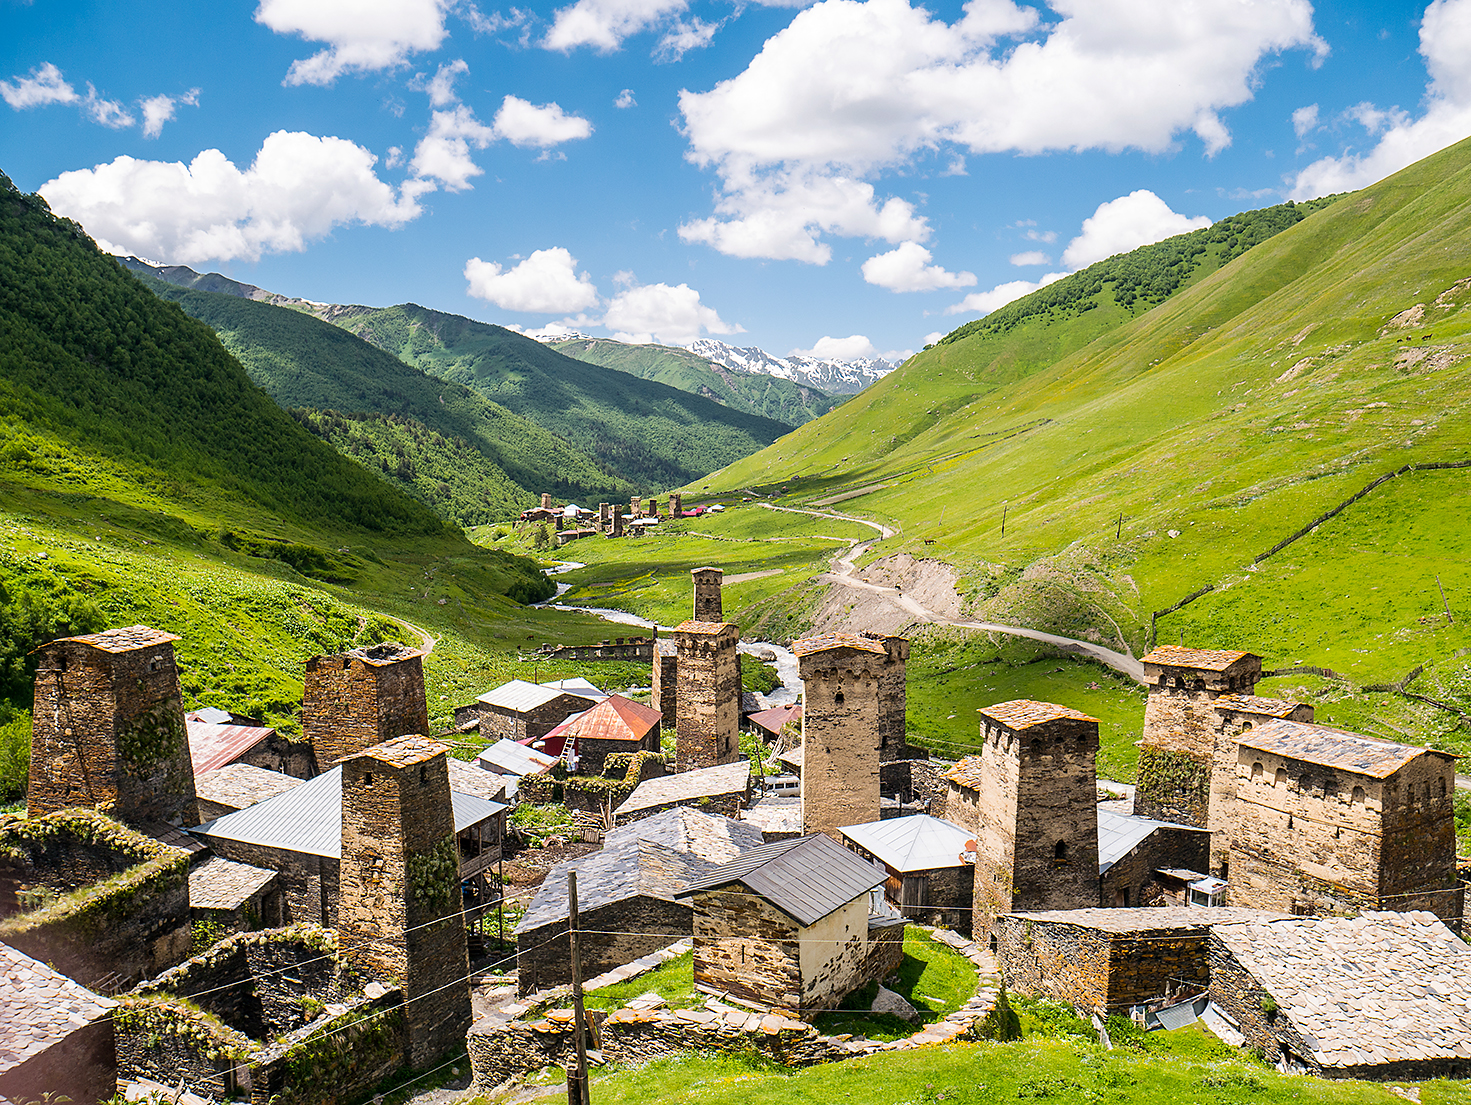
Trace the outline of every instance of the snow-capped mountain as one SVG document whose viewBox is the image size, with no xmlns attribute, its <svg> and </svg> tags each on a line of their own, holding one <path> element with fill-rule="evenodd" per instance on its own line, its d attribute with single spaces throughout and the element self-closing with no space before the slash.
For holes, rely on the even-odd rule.
<svg viewBox="0 0 1471 1105">
<path fill-rule="evenodd" d="M 895 369 L 896 365 L 881 358 L 845 360 L 811 358 L 796 356 L 784 358 L 774 356 L 756 347 L 736 347 L 714 339 L 699 338 L 687 347 L 698 356 L 736 371 L 774 376 L 815 387 L 831 394 L 854 394 Z"/>
</svg>

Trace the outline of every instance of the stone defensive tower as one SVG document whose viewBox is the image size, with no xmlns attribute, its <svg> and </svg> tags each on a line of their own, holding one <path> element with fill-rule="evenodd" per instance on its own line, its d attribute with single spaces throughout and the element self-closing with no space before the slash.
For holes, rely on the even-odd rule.
<svg viewBox="0 0 1471 1105">
<path fill-rule="evenodd" d="M 738 651 L 739 627 L 731 622 L 690 620 L 671 631 L 676 653 L 676 771 L 683 771 L 734 762 L 738 757 L 739 707 L 741 692 L 741 677 Z"/>
<path fill-rule="evenodd" d="M 462 1045 L 472 1018 L 465 931 L 461 917 L 458 859 L 445 746 L 422 736 L 407 734 L 350 755 L 342 764 L 342 833 L 338 927 L 341 945 L 382 977 L 402 980 L 408 1043 L 406 1058 L 411 1066 L 422 1069 L 438 1056 Z"/>
<path fill-rule="evenodd" d="M 304 734 L 314 747 L 323 768 L 340 759 L 392 738 L 427 730 L 428 724 L 421 655 L 418 651 L 393 641 L 340 654 L 315 657 L 307 662 L 301 715 Z"/>
<path fill-rule="evenodd" d="M 34 689 L 33 733 L 28 792 L 28 813 L 32 818 L 70 807 L 106 808 L 111 816 L 128 823 L 199 824 L 198 805 L 173 643 L 180 638 L 143 625 L 52 641 L 36 650 L 39 660 Z"/>
<path fill-rule="evenodd" d="M 691 570 L 693 585 L 693 620 L 709 622 L 723 622 L 722 589 L 723 569 L 711 567 L 702 567 Z"/>
<path fill-rule="evenodd" d="M 651 705 L 660 711 L 662 716 L 661 725 L 671 731 L 677 731 L 678 705 L 677 653 L 674 641 L 655 637 L 652 665 Z"/>
<path fill-rule="evenodd" d="M 606 533 L 610 525 L 610 519 L 611 505 L 606 502 L 600 502 L 598 510 L 598 527 L 601 531 Z"/>
<path fill-rule="evenodd" d="M 668 510 L 671 518 L 678 518 L 682 513 L 682 494 L 671 492 L 669 495 Z"/>
<path fill-rule="evenodd" d="M 973 930 L 977 941 L 990 934 L 996 917 L 1009 912 L 1098 907 L 1100 898 L 1096 776 L 1096 758 L 1099 745 L 1098 721 L 1077 711 L 1053 704 L 1020 699 L 980 709 L 981 748 L 977 773 L 978 803 L 977 855 L 974 872 Z"/>
<path fill-rule="evenodd" d="M 1261 675 L 1261 657 L 1246 652 L 1162 646 L 1142 657 L 1148 692 L 1134 811 L 1139 816 L 1210 828 L 1210 798 L 1217 734 L 1221 721 L 1214 704 L 1223 696 L 1251 695 Z"/>
<path fill-rule="evenodd" d="M 542 493 L 540 499 L 540 509 L 545 510 L 550 510 L 552 507 L 552 496 L 548 493 Z"/>
<path fill-rule="evenodd" d="M 909 643 L 902 638 L 840 633 L 805 638 L 793 644 L 804 685 L 802 725 L 803 741 L 802 800 L 803 833 L 823 832 L 840 842 L 839 827 L 880 820 L 880 763 L 884 741 L 894 727 L 897 706 L 898 740 L 903 740 L 904 677 Z"/>
</svg>

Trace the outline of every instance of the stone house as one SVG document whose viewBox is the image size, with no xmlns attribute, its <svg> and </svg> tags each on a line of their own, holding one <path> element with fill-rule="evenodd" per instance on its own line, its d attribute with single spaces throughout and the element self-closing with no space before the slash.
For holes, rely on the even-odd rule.
<svg viewBox="0 0 1471 1105">
<path fill-rule="evenodd" d="M 1154 1008 L 1206 992 L 1211 982 L 1210 933 L 1214 924 L 1280 916 L 1233 908 L 1162 907 L 1075 909 L 1006 914 L 996 919 L 994 955 L 1010 986 L 1025 994 L 1059 1000 L 1102 1017 L 1143 1007 Z"/>
<path fill-rule="evenodd" d="M 197 711 L 185 715 L 188 740 L 196 783 L 204 774 L 235 764 L 247 764 L 300 779 L 310 778 L 319 772 L 315 749 L 308 741 L 293 741 L 283 736 L 274 728 L 208 720 Z"/>
<path fill-rule="evenodd" d="M 562 753 L 571 773 L 582 775 L 600 775 L 608 755 L 616 753 L 660 752 L 661 712 L 615 694 L 549 732 L 567 737 Z"/>
<path fill-rule="evenodd" d="M 866 860 L 882 864 L 887 874 L 884 886 L 885 898 L 906 918 L 966 932 L 970 927 L 973 890 L 973 841 L 970 831 L 949 821 L 921 814 L 887 819 L 839 828 L 846 845 Z"/>
<path fill-rule="evenodd" d="M 647 817 L 677 806 L 689 806 L 704 812 L 733 818 L 751 803 L 750 760 L 740 759 L 734 762 L 645 780 L 614 810 L 615 824 L 621 825 Z"/>
<path fill-rule="evenodd" d="M 886 873 L 819 833 L 753 849 L 690 882 L 678 895 L 693 902 L 695 986 L 806 1017 L 837 1005 L 845 995 L 874 979 L 888 977 L 902 962 L 904 919 L 874 912 Z"/>
<path fill-rule="evenodd" d="M 213 927 L 220 937 L 233 932 L 280 927 L 283 923 L 283 906 L 278 873 L 273 871 L 212 856 L 190 868 L 188 881 L 191 917 L 196 926 L 202 924 Z"/>
<path fill-rule="evenodd" d="M 506 739 L 517 742 L 530 742 L 542 737 L 570 716 L 584 711 L 597 704 L 592 696 L 520 680 L 512 680 L 481 696 L 478 700 L 480 711 L 479 733 L 489 741 Z"/>
<path fill-rule="evenodd" d="M 1216 720 L 1216 733 L 1206 825 L 1212 834 L 1209 872 L 1224 879 L 1229 872 L 1229 856 L 1236 817 L 1235 799 L 1238 755 L 1238 739 L 1243 733 L 1275 719 L 1309 723 L 1314 721 L 1313 706 L 1245 694 L 1220 695 L 1212 705 Z"/>
<path fill-rule="evenodd" d="M 1232 903 L 1299 914 L 1428 909 L 1455 929 L 1460 929 L 1464 891 L 1456 873 L 1453 804 L 1454 755 L 1437 750 L 1381 740 L 1333 728 L 1278 719 L 1245 731 L 1238 738 L 1234 826 L 1229 864 Z"/>
<path fill-rule="evenodd" d="M 1099 808 L 1097 813 L 1099 848 L 1099 895 L 1097 904 L 1102 907 L 1152 906 L 1188 903 L 1181 893 L 1181 875 L 1190 875 L 1190 883 L 1204 878 L 1210 839 L 1209 831 L 1195 827 L 1153 820 Z"/>
<path fill-rule="evenodd" d="M 65 1100 L 80 1105 L 96 1105 L 113 1097 L 117 1089 L 117 1061 L 112 1011 L 116 1003 L 85 988 L 45 964 L 13 948 L 0 943 L 0 991 L 4 996 L 4 1011 L 0 1018 L 0 1100 L 19 1102 Z"/>
<path fill-rule="evenodd" d="M 421 652 L 397 642 L 387 642 L 338 654 L 310 658 L 305 665 L 301 716 L 303 735 L 315 750 L 318 764 L 330 765 L 347 756 L 402 735 L 427 732 L 428 725 Z"/>
<path fill-rule="evenodd" d="M 1284 1071 L 1306 1071 L 1323 1077 L 1404 1081 L 1471 1077 L 1471 949 L 1430 912 L 1368 912 L 1355 917 L 1294 918 L 1215 925 L 1211 937 L 1211 1000 L 1239 1032 L 1247 1046 L 1259 1048 Z"/>
</svg>

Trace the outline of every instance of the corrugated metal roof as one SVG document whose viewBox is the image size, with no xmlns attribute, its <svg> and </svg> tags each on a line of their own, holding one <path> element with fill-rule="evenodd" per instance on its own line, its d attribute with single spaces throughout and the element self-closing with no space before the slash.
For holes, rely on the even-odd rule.
<svg viewBox="0 0 1471 1105">
<path fill-rule="evenodd" d="M 586 679 L 581 677 L 573 677 L 564 679 L 542 682 L 539 686 L 599 700 L 608 697 L 606 693 Z"/>
<path fill-rule="evenodd" d="M 738 882 L 795 919 L 800 924 L 807 927 L 884 882 L 887 873 L 820 833 L 761 846 L 694 880 L 678 894 L 682 897 Z"/>
<path fill-rule="evenodd" d="M 256 744 L 274 734 L 275 729 L 203 722 L 185 720 L 193 770 L 196 776 L 229 764 Z"/>
<path fill-rule="evenodd" d="M 661 712 L 616 694 L 608 697 L 600 703 L 568 720 L 546 735 L 570 735 L 593 740 L 620 740 L 634 742 L 642 740 L 662 719 Z"/>
<path fill-rule="evenodd" d="M 615 810 L 615 814 L 628 813 L 657 806 L 735 793 L 749 788 L 750 761 L 743 758 L 732 763 L 687 771 L 642 782 L 626 800 Z"/>
<path fill-rule="evenodd" d="M 1224 671 L 1246 657 L 1260 658 L 1243 651 L 1198 649 L 1165 644 L 1156 648 L 1141 659 L 1140 663 L 1209 671 Z"/>
<path fill-rule="evenodd" d="M 777 734 L 788 722 L 795 722 L 801 719 L 801 703 L 791 705 L 775 707 L 750 714 L 748 720 L 770 733 Z"/>
<path fill-rule="evenodd" d="M 570 698 L 583 700 L 589 708 L 595 703 L 588 696 L 518 679 L 510 681 L 479 697 L 478 703 L 517 713 L 523 713 L 545 705 L 564 695 Z"/>
<path fill-rule="evenodd" d="M 1158 821 L 1099 808 L 1097 813 L 1099 861 L 1100 874 L 1108 871 L 1115 862 L 1124 857 L 1156 830 L 1162 828 L 1180 829 L 1203 833 L 1207 830 L 1181 824 Z"/>
<path fill-rule="evenodd" d="M 1376 778 L 1385 778 L 1419 756 L 1427 754 L 1451 755 L 1424 747 L 1383 740 L 1320 725 L 1283 719 L 1274 719 L 1238 735 L 1236 739 L 1240 746 L 1264 751 L 1304 762 L 1346 770 Z"/>
<path fill-rule="evenodd" d="M 226 815 L 190 830 L 200 835 L 264 847 L 336 859 L 341 859 L 342 817 L 342 770 L 340 765 L 275 797 Z M 451 791 L 456 832 L 464 830 L 507 806 Z"/>
<path fill-rule="evenodd" d="M 842 834 L 896 871 L 907 872 L 966 866 L 961 855 L 974 835 L 954 823 L 927 815 L 920 814 L 843 827 L 839 829 Z"/>
<path fill-rule="evenodd" d="M 544 773 L 558 762 L 556 757 L 539 752 L 516 742 L 503 738 L 485 749 L 477 757 L 477 763 L 499 774 L 519 777 L 524 775 Z"/>
</svg>

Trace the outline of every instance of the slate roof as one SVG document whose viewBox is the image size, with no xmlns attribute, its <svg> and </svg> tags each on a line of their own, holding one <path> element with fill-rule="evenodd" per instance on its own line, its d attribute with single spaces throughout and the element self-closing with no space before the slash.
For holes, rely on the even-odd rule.
<svg viewBox="0 0 1471 1105">
<path fill-rule="evenodd" d="M 196 793 L 199 798 L 237 810 L 274 797 L 301 784 L 303 780 L 281 773 L 243 763 L 232 763 L 201 775 L 196 775 Z"/>
<path fill-rule="evenodd" d="M 666 805 L 725 795 L 747 790 L 750 782 L 750 761 L 743 758 L 732 763 L 682 772 L 642 782 L 615 811 L 615 815 Z"/>
<path fill-rule="evenodd" d="M 122 653 L 173 642 L 182 638 L 172 634 L 141 625 L 108 630 L 97 634 L 81 635 L 63 639 L 82 643 L 106 652 Z"/>
<path fill-rule="evenodd" d="M 90 991 L 46 965 L 5 944 L 0 944 L 0 992 L 3 996 L 3 1013 L 0 1017 L 0 1074 L 7 1072 L 43 1052 L 81 1027 L 107 1015 L 117 1003 Z"/>
<path fill-rule="evenodd" d="M 511 740 L 502 738 L 479 753 L 476 762 L 495 773 L 518 776 L 544 773 L 557 763 L 557 758 L 535 750 Z"/>
<path fill-rule="evenodd" d="M 1097 719 L 1065 706 L 1028 700 L 1014 700 L 978 708 L 978 713 L 1011 729 L 1019 731 L 1060 719 L 1080 720 L 1097 724 Z"/>
<path fill-rule="evenodd" d="M 225 815 L 190 830 L 196 834 L 269 848 L 340 859 L 342 828 L 341 810 L 342 769 L 339 765 L 273 798 Z M 463 831 L 506 806 L 452 791 L 456 833 Z"/>
<path fill-rule="evenodd" d="M 983 778 L 982 761 L 979 756 L 966 756 L 956 763 L 950 770 L 945 773 L 945 778 L 956 783 L 960 786 L 969 789 L 979 789 Z"/>
<path fill-rule="evenodd" d="M 839 827 L 842 834 L 893 869 L 902 873 L 965 866 L 965 860 L 961 856 L 973 834 L 954 823 L 927 815 L 921 814 L 882 820 L 863 824 Z"/>
<path fill-rule="evenodd" d="M 470 763 L 449 756 L 446 761 L 451 791 L 476 796 L 495 803 L 505 798 L 506 782 L 505 777 Z"/>
<path fill-rule="evenodd" d="M 215 856 L 189 871 L 189 903 L 191 908 L 235 910 L 245 903 L 256 893 L 278 877 L 277 872 L 229 860 Z"/>
<path fill-rule="evenodd" d="M 1236 739 L 1239 745 L 1296 760 L 1340 769 L 1376 778 L 1385 778 L 1419 756 L 1426 754 L 1450 755 L 1423 747 L 1384 740 L 1320 725 L 1283 719 L 1274 719 L 1238 735 Z"/>
<path fill-rule="evenodd" d="M 630 839 L 580 859 L 556 865 L 548 873 L 515 931 L 517 935 L 568 919 L 567 872 L 576 869 L 580 915 L 629 898 L 650 897 L 671 902 L 692 878 L 710 868 L 709 864 L 693 854 L 676 851 L 656 842 Z"/>
<path fill-rule="evenodd" d="M 372 666 L 379 667 L 387 666 L 422 654 L 421 650 L 398 642 L 389 641 L 348 651 L 345 655 L 355 658 Z"/>
<path fill-rule="evenodd" d="M 663 720 L 661 712 L 616 694 L 608 697 L 600 703 L 572 718 L 547 735 L 560 735 L 564 733 L 591 740 L 619 740 L 633 742 L 641 740 Z"/>
<path fill-rule="evenodd" d="M 1349 1067 L 1425 1059 L 1471 1059 L 1471 949 L 1430 912 L 1367 912 L 1357 917 L 1292 918 L 1270 922 L 1218 925 L 1212 933 L 1272 996 L 1324 1068 Z"/>
<path fill-rule="evenodd" d="M 593 705 L 592 699 L 582 694 L 517 679 L 508 682 L 479 697 L 478 703 L 515 713 L 524 713 L 544 705 L 564 695 L 575 698 L 582 698 L 589 706 Z"/>
<path fill-rule="evenodd" d="M 738 882 L 803 925 L 809 926 L 886 881 L 886 872 L 823 835 L 818 833 L 755 848 L 690 882 L 678 895 L 684 897 Z"/>
<path fill-rule="evenodd" d="M 788 765 L 800 772 L 804 768 L 805 756 L 804 746 L 799 745 L 794 748 L 780 754 L 775 758 L 778 762 Z"/>
<path fill-rule="evenodd" d="M 1277 718 L 1286 718 L 1302 704 L 1253 695 L 1226 695 L 1217 698 L 1211 705 L 1215 710 L 1227 710 Z"/>
<path fill-rule="evenodd" d="M 845 633 L 827 633 L 808 637 L 797 640 L 792 647 L 793 654 L 799 657 L 838 648 L 848 648 L 885 655 L 886 651 L 881 639 L 861 634 Z"/>
<path fill-rule="evenodd" d="M 713 622 L 691 619 L 683 622 L 674 628 L 673 633 L 690 633 L 708 635 L 717 635 L 728 629 L 738 628 L 732 622 Z"/>
<path fill-rule="evenodd" d="M 675 851 L 691 853 L 710 863 L 722 863 L 764 843 L 762 831 L 758 826 L 724 817 L 711 815 L 689 807 L 680 806 L 611 830 L 605 837 L 605 847 L 613 847 L 629 840 L 644 840 L 660 844 Z"/>
<path fill-rule="evenodd" d="M 1166 828 L 1205 833 L 1209 831 L 1181 824 L 1160 821 L 1098 808 L 1098 841 L 1100 874 L 1107 872 L 1115 862 L 1124 857 L 1157 829 Z"/>
<path fill-rule="evenodd" d="M 1274 921 L 1287 915 L 1259 910 L 1235 907 L 1168 906 L 1162 907 L 1090 908 L 1014 913 L 1005 916 L 1036 923 L 1062 923 L 1113 934 L 1124 935 L 1146 932 L 1203 930 L 1208 926 L 1265 920 Z"/>
<path fill-rule="evenodd" d="M 1198 649 L 1172 645 L 1164 645 L 1156 648 L 1141 659 L 1141 663 L 1209 671 L 1225 671 L 1241 660 L 1254 655 L 1243 651 Z"/>
</svg>

